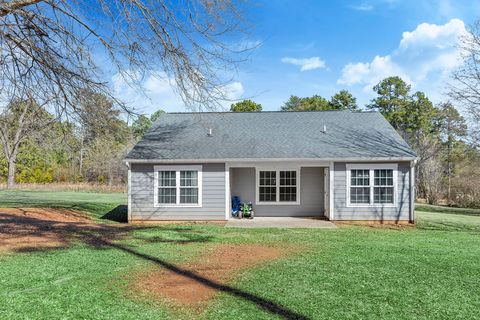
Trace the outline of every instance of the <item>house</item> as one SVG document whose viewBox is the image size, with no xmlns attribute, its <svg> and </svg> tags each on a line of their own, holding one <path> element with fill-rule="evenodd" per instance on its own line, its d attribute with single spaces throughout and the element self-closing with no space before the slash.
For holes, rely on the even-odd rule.
<svg viewBox="0 0 480 320">
<path fill-rule="evenodd" d="M 128 168 L 128 221 L 185 220 L 229 220 L 231 215 L 231 198 L 237 195 L 242 202 L 252 202 L 256 217 L 295 217 L 304 216 L 325 218 L 330 220 L 357 221 L 414 222 L 414 167 L 416 154 L 380 113 L 372 112 L 326 111 L 302 112 L 263 112 L 241 113 L 224 112 L 198 113 L 170 113 L 164 115 L 154 123 L 152 128 L 125 158 Z"/>
</svg>

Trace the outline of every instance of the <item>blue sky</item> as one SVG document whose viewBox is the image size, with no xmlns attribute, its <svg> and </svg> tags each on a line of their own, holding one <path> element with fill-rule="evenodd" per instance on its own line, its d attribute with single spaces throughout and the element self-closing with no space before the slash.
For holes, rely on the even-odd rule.
<svg viewBox="0 0 480 320">
<path fill-rule="evenodd" d="M 341 89 L 347 89 L 357 97 L 359 105 L 364 106 L 373 96 L 371 86 L 386 76 L 399 75 L 409 82 L 414 90 L 423 90 L 435 103 L 444 99 L 445 85 L 450 73 L 459 63 L 458 37 L 465 34 L 467 26 L 480 18 L 480 1 L 402 1 L 398 0 L 322 1 L 305 0 L 289 1 L 285 0 L 255 1 L 251 0 L 246 15 L 254 25 L 249 41 L 260 44 L 247 62 L 241 65 L 228 90 L 233 99 L 250 98 L 262 104 L 264 110 L 277 110 L 290 95 L 307 96 L 317 94 L 328 98 Z M 151 78 L 145 80 L 144 86 L 150 99 L 138 95 L 135 90 L 126 88 L 123 84 L 114 81 L 119 96 L 136 105 L 138 110 L 148 114 L 159 108 L 169 111 L 184 111 L 182 104 L 169 87 L 168 81 Z"/>
</svg>

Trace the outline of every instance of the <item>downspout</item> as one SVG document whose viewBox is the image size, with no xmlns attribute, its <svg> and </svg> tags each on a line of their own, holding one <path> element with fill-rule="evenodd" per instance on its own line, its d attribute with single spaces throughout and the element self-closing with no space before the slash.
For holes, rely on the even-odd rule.
<svg viewBox="0 0 480 320">
<path fill-rule="evenodd" d="M 409 222 L 411 223 L 415 223 L 415 168 L 417 161 L 416 159 L 410 162 L 410 174 L 409 178 L 410 182 L 410 189 L 409 187 L 410 195 Z"/>
<path fill-rule="evenodd" d="M 127 184 L 127 209 L 128 207 L 127 215 L 128 223 L 132 222 L 131 221 L 132 214 L 131 191 L 131 166 L 129 162 L 126 162 L 126 165 L 128 169 Z"/>
</svg>

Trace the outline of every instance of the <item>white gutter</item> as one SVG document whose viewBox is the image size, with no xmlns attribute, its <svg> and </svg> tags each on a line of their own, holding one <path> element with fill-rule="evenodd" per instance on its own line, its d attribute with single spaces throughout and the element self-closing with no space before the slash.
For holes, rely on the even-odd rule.
<svg viewBox="0 0 480 320">
<path fill-rule="evenodd" d="M 346 158 L 343 158 L 230 158 L 208 159 L 124 159 L 124 162 L 129 163 L 212 163 L 235 162 L 296 162 L 300 161 L 305 162 L 331 161 L 336 162 L 366 162 L 381 161 L 388 162 L 411 161 L 416 161 L 417 157 L 352 157 Z"/>
</svg>

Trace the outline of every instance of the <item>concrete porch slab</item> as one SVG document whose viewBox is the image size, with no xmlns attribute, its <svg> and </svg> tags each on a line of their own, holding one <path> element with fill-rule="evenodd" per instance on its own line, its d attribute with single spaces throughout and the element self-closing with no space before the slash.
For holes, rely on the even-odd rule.
<svg viewBox="0 0 480 320">
<path fill-rule="evenodd" d="M 238 219 L 232 218 L 226 223 L 225 227 L 232 228 L 323 228 L 328 229 L 337 228 L 335 224 L 329 221 L 312 218 L 304 217 L 256 217 L 253 219 Z"/>
</svg>

